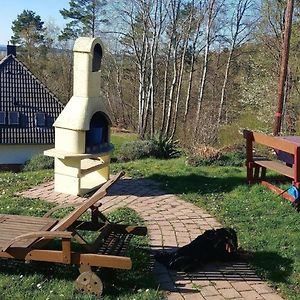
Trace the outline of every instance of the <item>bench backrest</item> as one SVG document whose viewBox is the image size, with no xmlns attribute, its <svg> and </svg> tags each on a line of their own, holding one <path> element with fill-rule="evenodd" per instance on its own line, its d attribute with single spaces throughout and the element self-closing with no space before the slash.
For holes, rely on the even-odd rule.
<svg viewBox="0 0 300 300">
<path fill-rule="evenodd" d="M 287 140 L 280 139 L 280 137 L 275 137 L 266 135 L 261 133 L 244 130 L 243 134 L 245 139 L 248 141 L 255 142 L 269 147 L 289 153 L 294 155 L 296 150 L 298 146 L 294 143 Z"/>
</svg>

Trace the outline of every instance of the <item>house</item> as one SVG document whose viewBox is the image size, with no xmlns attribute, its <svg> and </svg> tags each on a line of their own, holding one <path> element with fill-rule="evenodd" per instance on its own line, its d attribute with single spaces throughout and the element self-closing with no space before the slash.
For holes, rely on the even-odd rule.
<svg viewBox="0 0 300 300">
<path fill-rule="evenodd" d="M 47 87 L 38 80 L 23 63 L 16 58 L 16 46 L 7 45 L 7 55 L 0 63 L 0 169 L 14 169 L 23 164 L 33 156 L 44 151 L 54 146 L 54 129 L 52 126 L 55 120 L 63 109 L 63 105 L 54 94 L 49 91 Z"/>
</svg>

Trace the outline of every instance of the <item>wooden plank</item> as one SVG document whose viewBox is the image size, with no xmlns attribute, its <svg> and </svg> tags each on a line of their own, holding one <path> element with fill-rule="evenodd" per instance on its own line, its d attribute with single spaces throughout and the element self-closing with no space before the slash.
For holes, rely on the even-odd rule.
<svg viewBox="0 0 300 300">
<path fill-rule="evenodd" d="M 16 220 L 23 223 L 30 223 L 30 224 L 34 223 L 41 224 L 45 224 L 45 222 L 52 222 L 50 221 L 55 219 L 40 217 L 29 216 L 19 215 L 15 215 L 1 214 L 1 220 L 3 219 L 7 220 L 11 220 L 16 221 Z"/>
<path fill-rule="evenodd" d="M 253 136 L 254 142 L 259 143 L 266 146 L 271 147 L 275 149 L 281 150 L 291 154 L 295 154 L 295 150 L 297 147 L 298 146 L 291 142 L 286 140 L 280 139 L 280 137 L 274 137 L 266 135 L 261 133 L 255 132 L 253 132 Z"/>
<path fill-rule="evenodd" d="M 293 178 L 294 174 L 293 173 L 293 168 L 287 166 L 282 163 L 276 161 L 268 160 L 254 159 L 254 163 L 257 165 L 270 169 L 274 171 L 290 178 Z"/>
<path fill-rule="evenodd" d="M 69 238 L 69 240 L 72 236 L 72 233 L 70 232 L 63 232 L 59 231 L 55 232 L 47 231 L 40 231 L 36 232 L 31 232 L 21 235 L 16 236 L 15 238 L 10 240 L 7 244 L 2 247 L 2 251 L 5 251 L 11 246 L 15 243 L 21 241 L 31 239 L 33 238 L 38 239 L 43 237 L 51 239 L 58 238 Z"/>
<path fill-rule="evenodd" d="M 0 228 L 0 239 L 7 242 L 8 241 L 13 240 L 19 236 L 25 234 L 38 231 L 47 231 L 57 223 L 57 220 L 49 218 L 30 217 L 26 216 L 14 215 L 1 215 L 2 221 Z M 13 245 L 16 247 L 22 247 L 26 248 L 30 246 L 34 242 L 39 238 L 32 237 L 25 240 L 18 241 Z M 0 246 L 3 247 L 3 242 L 0 242 Z"/>
<path fill-rule="evenodd" d="M 86 254 L 71 252 L 71 264 L 82 265 L 86 265 L 99 267 L 103 267 L 123 269 L 131 269 L 132 265 L 131 259 L 128 257 L 108 255 L 92 254 Z M 52 250 L 32 250 L 28 252 L 23 248 L 13 248 L 8 252 L 0 252 L 0 257 L 4 258 L 19 259 L 31 261 L 40 261 L 51 262 L 64 263 L 63 258 L 62 251 Z"/>
<path fill-rule="evenodd" d="M 33 224 L 25 223 L 25 224 L 18 222 L 14 222 L 11 220 L 7 222 L 5 221 L 2 223 L 3 225 L 6 229 L 11 228 L 12 230 L 14 229 L 18 229 L 22 231 L 27 230 L 37 229 L 41 230 L 43 229 L 47 230 L 53 225 L 58 222 L 56 221 L 55 221 L 47 223 L 37 224 Z"/>
<path fill-rule="evenodd" d="M 131 259 L 129 257 L 117 256 L 110 255 L 90 254 L 80 254 L 79 258 L 73 257 L 72 256 L 72 261 L 76 262 L 77 261 L 83 264 L 87 264 L 91 266 L 104 267 L 122 269 L 131 269 L 132 265 Z"/>
<path fill-rule="evenodd" d="M 86 201 L 83 204 L 68 215 L 57 223 L 51 230 L 52 231 L 61 230 L 59 231 L 65 230 L 69 227 L 84 213 L 96 203 L 105 196 L 107 192 L 106 191 L 111 185 L 121 177 L 124 175 L 124 172 L 121 172 L 104 184 Z"/>
<path fill-rule="evenodd" d="M 289 195 L 287 191 L 283 190 L 272 184 L 266 181 L 261 181 L 261 184 L 269 189 L 279 195 L 287 200 L 291 201 L 289 202 L 293 202 L 296 200 L 290 195 Z"/>
</svg>

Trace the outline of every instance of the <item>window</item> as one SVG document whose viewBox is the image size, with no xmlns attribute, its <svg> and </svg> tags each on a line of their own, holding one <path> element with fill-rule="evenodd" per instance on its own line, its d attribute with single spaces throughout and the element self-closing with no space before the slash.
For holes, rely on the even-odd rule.
<svg viewBox="0 0 300 300">
<path fill-rule="evenodd" d="M 6 125 L 6 112 L 2 111 L 0 111 L 0 125 Z"/>
<path fill-rule="evenodd" d="M 47 115 L 46 120 L 46 127 L 51 128 L 54 122 L 54 117 Z"/>
<path fill-rule="evenodd" d="M 19 112 L 8 112 L 8 124 L 11 125 L 19 125 Z"/>
<path fill-rule="evenodd" d="M 45 127 L 46 125 L 46 117 L 45 113 L 36 113 L 35 118 L 36 116 L 36 126 L 39 127 Z"/>
</svg>

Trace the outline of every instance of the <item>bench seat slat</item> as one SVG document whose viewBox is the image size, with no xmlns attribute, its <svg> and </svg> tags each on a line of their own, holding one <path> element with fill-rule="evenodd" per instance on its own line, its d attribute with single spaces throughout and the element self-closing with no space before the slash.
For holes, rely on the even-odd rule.
<svg viewBox="0 0 300 300">
<path fill-rule="evenodd" d="M 293 172 L 293 168 L 290 167 L 280 162 L 266 159 L 258 158 L 254 158 L 254 162 L 255 164 L 272 170 L 290 178 L 293 178 L 294 176 Z"/>
</svg>

